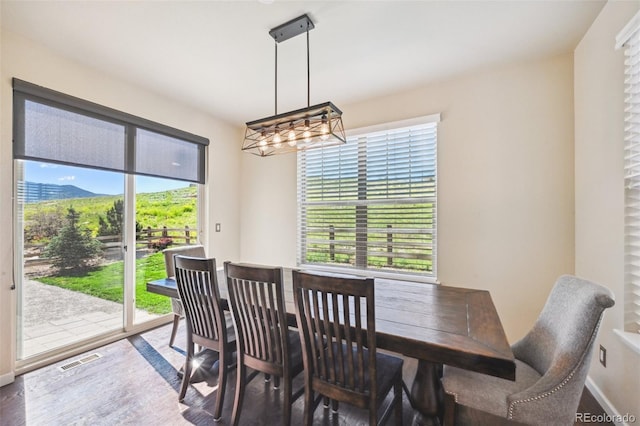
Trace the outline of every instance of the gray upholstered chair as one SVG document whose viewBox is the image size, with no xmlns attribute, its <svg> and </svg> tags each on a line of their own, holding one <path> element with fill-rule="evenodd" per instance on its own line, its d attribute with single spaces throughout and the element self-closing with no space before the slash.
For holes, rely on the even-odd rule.
<svg viewBox="0 0 640 426">
<path fill-rule="evenodd" d="M 166 271 L 167 277 L 175 277 L 174 262 L 174 256 L 178 255 L 202 258 L 206 258 L 204 246 L 200 245 L 190 245 L 171 248 L 163 250 Z M 182 302 L 176 298 L 171 298 L 172 311 L 174 315 L 172 331 L 170 337 L 169 346 L 172 347 L 175 339 L 180 319 L 184 317 L 184 310 Z"/>
<path fill-rule="evenodd" d="M 614 305 L 613 295 L 606 287 L 572 276 L 564 275 L 557 280 L 539 317 L 530 332 L 512 346 L 516 362 L 516 382 L 451 367 L 444 367 L 443 382 L 445 393 L 445 425 L 458 424 L 488 425 L 511 424 L 554 425 L 573 425 L 589 367 L 595 339 L 604 310 Z"/>
</svg>

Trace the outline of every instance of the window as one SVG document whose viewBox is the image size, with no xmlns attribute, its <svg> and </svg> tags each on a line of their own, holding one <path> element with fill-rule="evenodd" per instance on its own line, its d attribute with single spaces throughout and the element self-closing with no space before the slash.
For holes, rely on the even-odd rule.
<svg viewBox="0 0 640 426">
<path fill-rule="evenodd" d="M 625 331 L 640 333 L 640 14 L 639 12 L 617 37 L 617 47 L 625 46 L 625 103 L 624 136 L 625 217 Z"/>
<path fill-rule="evenodd" d="M 413 273 L 436 278 L 436 148 L 438 115 L 349 132 L 346 145 L 299 152 L 298 159 L 299 236 L 298 264 L 397 273 Z"/>
</svg>

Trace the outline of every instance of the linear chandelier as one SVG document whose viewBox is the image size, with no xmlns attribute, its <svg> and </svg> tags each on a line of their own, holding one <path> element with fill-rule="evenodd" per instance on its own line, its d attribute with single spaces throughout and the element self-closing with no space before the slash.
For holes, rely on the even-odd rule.
<svg viewBox="0 0 640 426">
<path fill-rule="evenodd" d="M 332 146 L 347 143 L 342 122 L 342 111 L 331 102 L 327 102 L 310 106 L 309 36 L 309 31 L 315 27 L 309 16 L 305 14 L 270 30 L 269 33 L 275 41 L 275 115 L 246 123 L 246 130 L 242 150 L 262 157 L 322 147 Z M 306 32 L 307 40 L 307 107 L 285 113 L 277 114 L 277 93 L 278 89 L 277 74 L 278 67 L 277 60 L 277 53 L 278 43 L 279 43 Z"/>
</svg>

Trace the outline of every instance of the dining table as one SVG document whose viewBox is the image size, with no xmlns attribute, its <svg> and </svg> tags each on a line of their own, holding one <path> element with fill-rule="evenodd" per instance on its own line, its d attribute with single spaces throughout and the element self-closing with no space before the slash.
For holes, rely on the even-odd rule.
<svg viewBox="0 0 640 426">
<path fill-rule="evenodd" d="M 412 407 L 422 415 L 424 424 L 436 424 L 443 414 L 443 391 L 441 383 L 442 365 L 448 365 L 515 381 L 515 360 L 489 291 L 447 285 L 423 283 L 385 279 L 375 279 L 375 316 L 376 338 L 378 348 L 419 360 L 414 379 L 407 389 Z M 285 303 L 289 325 L 296 326 L 291 269 L 283 269 Z M 172 277 L 147 282 L 147 291 L 171 297 L 178 298 L 176 283 Z M 223 308 L 228 309 L 228 292 L 223 268 L 217 268 L 218 284 Z"/>
</svg>

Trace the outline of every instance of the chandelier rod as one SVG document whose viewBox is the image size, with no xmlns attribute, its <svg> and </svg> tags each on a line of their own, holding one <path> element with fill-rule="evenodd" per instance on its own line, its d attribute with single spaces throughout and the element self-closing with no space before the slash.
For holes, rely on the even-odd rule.
<svg viewBox="0 0 640 426">
<path fill-rule="evenodd" d="M 310 62 L 309 41 L 309 26 L 307 22 L 306 36 L 307 48 L 307 107 L 311 106 L 310 105 Z"/>
<path fill-rule="evenodd" d="M 274 106 L 275 111 L 275 115 L 277 115 L 278 106 L 277 102 L 278 92 L 278 47 L 277 49 L 278 44 L 277 41 L 274 43 L 275 47 L 275 98 L 275 108 Z"/>
</svg>

